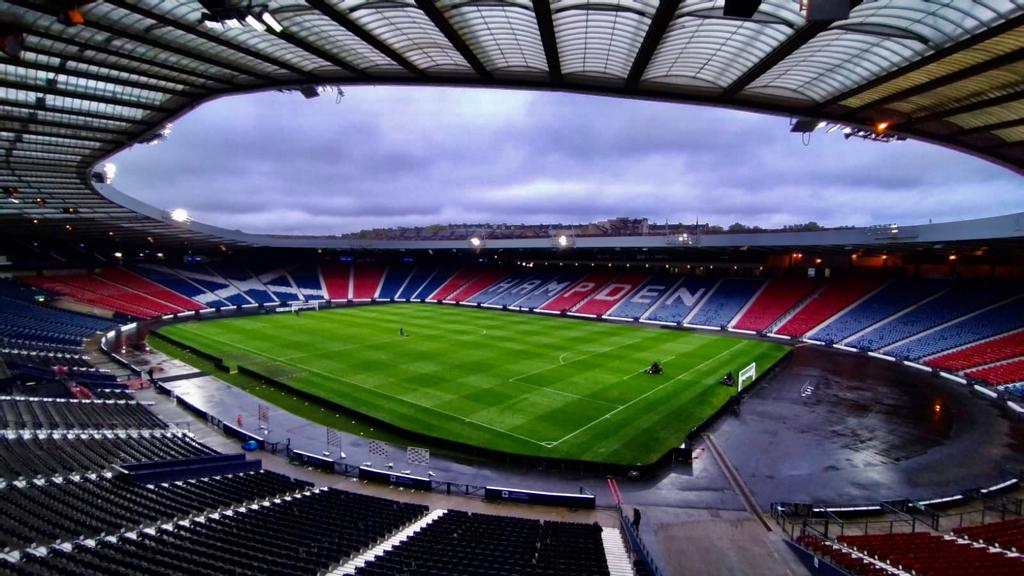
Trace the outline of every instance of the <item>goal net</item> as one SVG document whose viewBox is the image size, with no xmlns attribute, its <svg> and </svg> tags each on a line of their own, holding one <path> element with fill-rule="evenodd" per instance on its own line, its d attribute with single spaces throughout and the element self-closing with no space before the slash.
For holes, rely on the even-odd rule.
<svg viewBox="0 0 1024 576">
<path fill-rule="evenodd" d="M 738 392 L 741 391 L 745 383 L 753 381 L 756 377 L 756 362 L 750 365 L 739 372 L 738 383 Z"/>
<path fill-rule="evenodd" d="M 279 312 L 295 312 L 301 310 L 319 310 L 320 301 L 315 301 L 313 302 L 298 302 L 290 304 L 286 306 L 279 306 L 276 310 Z"/>
</svg>

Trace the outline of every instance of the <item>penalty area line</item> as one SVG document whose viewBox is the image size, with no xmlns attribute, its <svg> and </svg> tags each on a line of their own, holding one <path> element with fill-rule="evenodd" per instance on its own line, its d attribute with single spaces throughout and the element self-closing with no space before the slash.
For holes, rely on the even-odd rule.
<svg viewBox="0 0 1024 576">
<path fill-rule="evenodd" d="M 612 416 L 618 412 L 647 397 L 677 380 L 697 370 L 731 352 L 738 347 L 743 345 L 750 340 L 742 340 L 716 356 L 707 360 L 638 397 L 593 421 L 557 441 L 553 442 L 549 448 L 556 446 L 562 442 L 589 428 L 595 424 Z"/>
<path fill-rule="evenodd" d="M 271 356 L 260 353 L 252 349 L 225 341 L 215 337 L 207 336 L 213 340 L 247 350 L 264 358 L 292 368 L 315 373 L 336 381 L 348 383 L 403 402 L 429 410 L 440 413 L 455 419 L 468 422 L 540 445 L 544 447 L 546 443 L 475 420 L 449 412 L 405 398 L 388 393 L 371 386 L 369 386 L 310 367 L 299 365 Z"/>
</svg>

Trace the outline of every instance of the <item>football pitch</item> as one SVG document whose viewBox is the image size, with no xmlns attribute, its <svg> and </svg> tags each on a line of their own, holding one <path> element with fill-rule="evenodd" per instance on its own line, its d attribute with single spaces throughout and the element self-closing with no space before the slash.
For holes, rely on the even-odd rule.
<svg viewBox="0 0 1024 576">
<path fill-rule="evenodd" d="M 788 347 L 764 341 L 690 332 L 436 304 L 390 304 L 303 312 L 298 316 L 284 313 L 175 324 L 160 329 L 160 333 L 186 345 L 318 397 L 415 433 L 508 453 L 628 465 L 650 463 L 681 442 L 686 435 L 723 405 L 737 389 L 719 384 L 721 377 L 756 362 L 759 375 L 787 354 Z M 644 373 L 654 360 L 665 368 L 662 376 Z"/>
</svg>

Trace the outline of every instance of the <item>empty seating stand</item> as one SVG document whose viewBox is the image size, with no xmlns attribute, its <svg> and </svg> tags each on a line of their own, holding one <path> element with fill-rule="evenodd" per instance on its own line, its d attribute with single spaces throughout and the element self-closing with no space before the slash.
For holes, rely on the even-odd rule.
<svg viewBox="0 0 1024 576">
<path fill-rule="evenodd" d="M 473 269 L 461 269 L 454 274 L 446 278 L 444 282 L 438 286 L 435 290 L 428 292 L 427 291 L 433 282 L 426 283 L 417 296 L 419 298 L 426 298 L 432 301 L 443 301 L 447 299 L 468 283 L 472 281 L 479 275 L 477 270 Z"/>
<path fill-rule="evenodd" d="M 142 277 L 124 268 L 106 268 L 99 272 L 99 277 L 110 282 L 115 283 L 145 295 L 163 302 L 172 307 L 173 312 L 166 313 L 201 310 L 204 306 L 155 282 Z"/>
<path fill-rule="evenodd" d="M 132 269 L 133 272 L 160 285 L 199 303 L 202 308 L 212 308 L 227 307 L 228 303 L 203 287 L 189 280 L 170 269 L 161 266 L 147 265 Z"/>
<path fill-rule="evenodd" d="M 103 308 L 138 318 L 150 318 L 161 315 L 182 312 L 180 308 L 96 276 L 84 275 L 64 275 L 49 277 L 25 277 L 23 281 L 89 305 Z"/>
<path fill-rule="evenodd" d="M 705 277 L 689 276 L 666 292 L 663 296 L 646 315 L 647 320 L 672 324 L 677 324 L 683 321 L 708 295 L 718 281 L 714 279 Z"/>
<path fill-rule="evenodd" d="M 904 340 L 918 334 L 1007 299 L 1013 294 L 1004 287 L 993 289 L 985 289 L 978 286 L 959 285 L 909 310 L 897 317 L 850 341 L 850 346 L 866 350 L 878 350 Z M 918 352 L 905 350 L 900 352 L 900 357 L 914 357 Z"/>
<path fill-rule="evenodd" d="M 978 369 L 972 370 L 966 373 L 967 376 L 984 381 L 992 385 L 1006 385 L 1024 382 L 1024 357 L 1011 361 L 997 364 Z"/>
<path fill-rule="evenodd" d="M 857 278 L 832 279 L 816 296 L 777 329 L 775 333 L 786 336 L 801 337 L 836 314 L 879 287 L 882 281 L 875 278 Z"/>
<path fill-rule="evenodd" d="M 969 369 L 1024 356 L 1024 329 L 962 348 L 929 359 L 926 364 L 933 367 L 952 372 L 958 372 Z"/>
<path fill-rule="evenodd" d="M 706 299 L 690 320 L 689 324 L 714 327 L 724 327 L 729 323 L 761 288 L 763 284 L 761 280 L 726 278 L 721 281 L 716 288 Z"/>
<path fill-rule="evenodd" d="M 386 300 L 397 299 L 401 290 L 409 281 L 414 271 L 413 266 L 406 264 L 388 266 L 381 284 L 377 297 L 382 300 Z"/>
<path fill-rule="evenodd" d="M 216 454 L 216 452 L 187 435 L 178 433 L 166 433 L 143 435 L 135 433 L 108 434 L 71 437 L 58 436 L 32 437 L 0 437 L 0 477 L 8 481 L 81 473 L 99 472 L 117 464 L 175 459 Z"/>
<path fill-rule="evenodd" d="M 18 486 L 13 484 L 0 489 L 0 550 L 14 550 L 45 545 L 56 542 L 94 538 L 144 526 L 152 526 L 204 512 L 212 512 L 308 490 L 313 485 L 270 471 L 262 470 L 257 472 L 202 478 L 144 486 L 124 476 L 90 478 L 85 475 Z"/>
<path fill-rule="evenodd" d="M 351 265 L 348 263 L 324 263 L 320 268 L 328 300 L 348 300 L 351 296 Z"/>
<path fill-rule="evenodd" d="M 385 271 L 384 266 L 370 265 L 359 265 L 354 268 L 352 295 L 352 299 L 358 301 L 368 301 L 375 298 L 383 280 Z"/>
<path fill-rule="evenodd" d="M 904 279 L 891 282 L 878 291 L 808 335 L 812 339 L 828 343 L 839 343 L 859 332 L 890 317 L 927 298 L 931 297 L 950 286 L 948 282 L 942 281 L 911 279 Z"/>
<path fill-rule="evenodd" d="M 944 351 L 1010 331 L 1024 326 L 1024 298 L 1018 298 L 972 315 L 887 349 L 886 353 L 897 357 L 917 360 Z"/>
<path fill-rule="evenodd" d="M 994 546 L 1011 552 L 1020 553 L 1024 552 L 1024 518 L 1013 519 L 968 527 L 954 529 L 953 533 L 960 537 L 984 544 Z"/>
<path fill-rule="evenodd" d="M 76 400 L 41 398 L 32 399 L 0 398 L 0 429 L 19 430 L 101 430 L 124 429 L 164 429 L 167 425 L 144 406 L 135 401 L 111 400 Z"/>
<path fill-rule="evenodd" d="M 807 278 L 779 278 L 769 282 L 742 316 L 735 324 L 733 328 L 758 332 L 764 331 L 788 311 L 812 293 L 819 285 L 818 280 Z"/>
<path fill-rule="evenodd" d="M 264 506 L 234 509 L 231 514 L 211 516 L 118 537 L 115 541 L 99 540 L 94 547 L 76 543 L 70 552 L 53 546 L 44 555 L 24 554 L 18 563 L 0 563 L 0 573 L 54 575 L 70 573 L 175 574 L 206 576 L 257 574 L 279 576 L 312 576 L 320 574 L 424 514 L 427 507 L 330 489 L 320 489 L 269 501 Z"/>
<path fill-rule="evenodd" d="M 556 312 L 569 311 L 595 293 L 610 280 L 613 278 L 613 274 L 605 270 L 598 271 L 589 273 L 540 307 L 541 310 Z"/>
<path fill-rule="evenodd" d="M 601 537 L 601 527 L 597 525 L 537 520 L 449 511 L 404 541 L 356 571 L 357 576 L 603 576 L 609 573 Z"/>
<path fill-rule="evenodd" d="M 838 541 L 842 544 L 901 570 L 921 576 L 1017 576 L 1024 573 L 1024 556 L 1011 557 L 1005 553 L 985 547 L 958 541 L 954 538 L 926 533 L 916 533 L 846 536 L 839 537 Z"/>
</svg>

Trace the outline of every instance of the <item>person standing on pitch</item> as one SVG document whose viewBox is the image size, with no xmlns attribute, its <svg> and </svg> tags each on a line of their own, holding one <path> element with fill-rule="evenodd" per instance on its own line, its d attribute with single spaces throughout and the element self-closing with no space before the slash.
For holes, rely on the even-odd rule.
<svg viewBox="0 0 1024 576">
<path fill-rule="evenodd" d="M 406 337 L 407 335 L 406 331 L 405 331 L 404 327 L 400 327 L 400 337 Z"/>
</svg>

